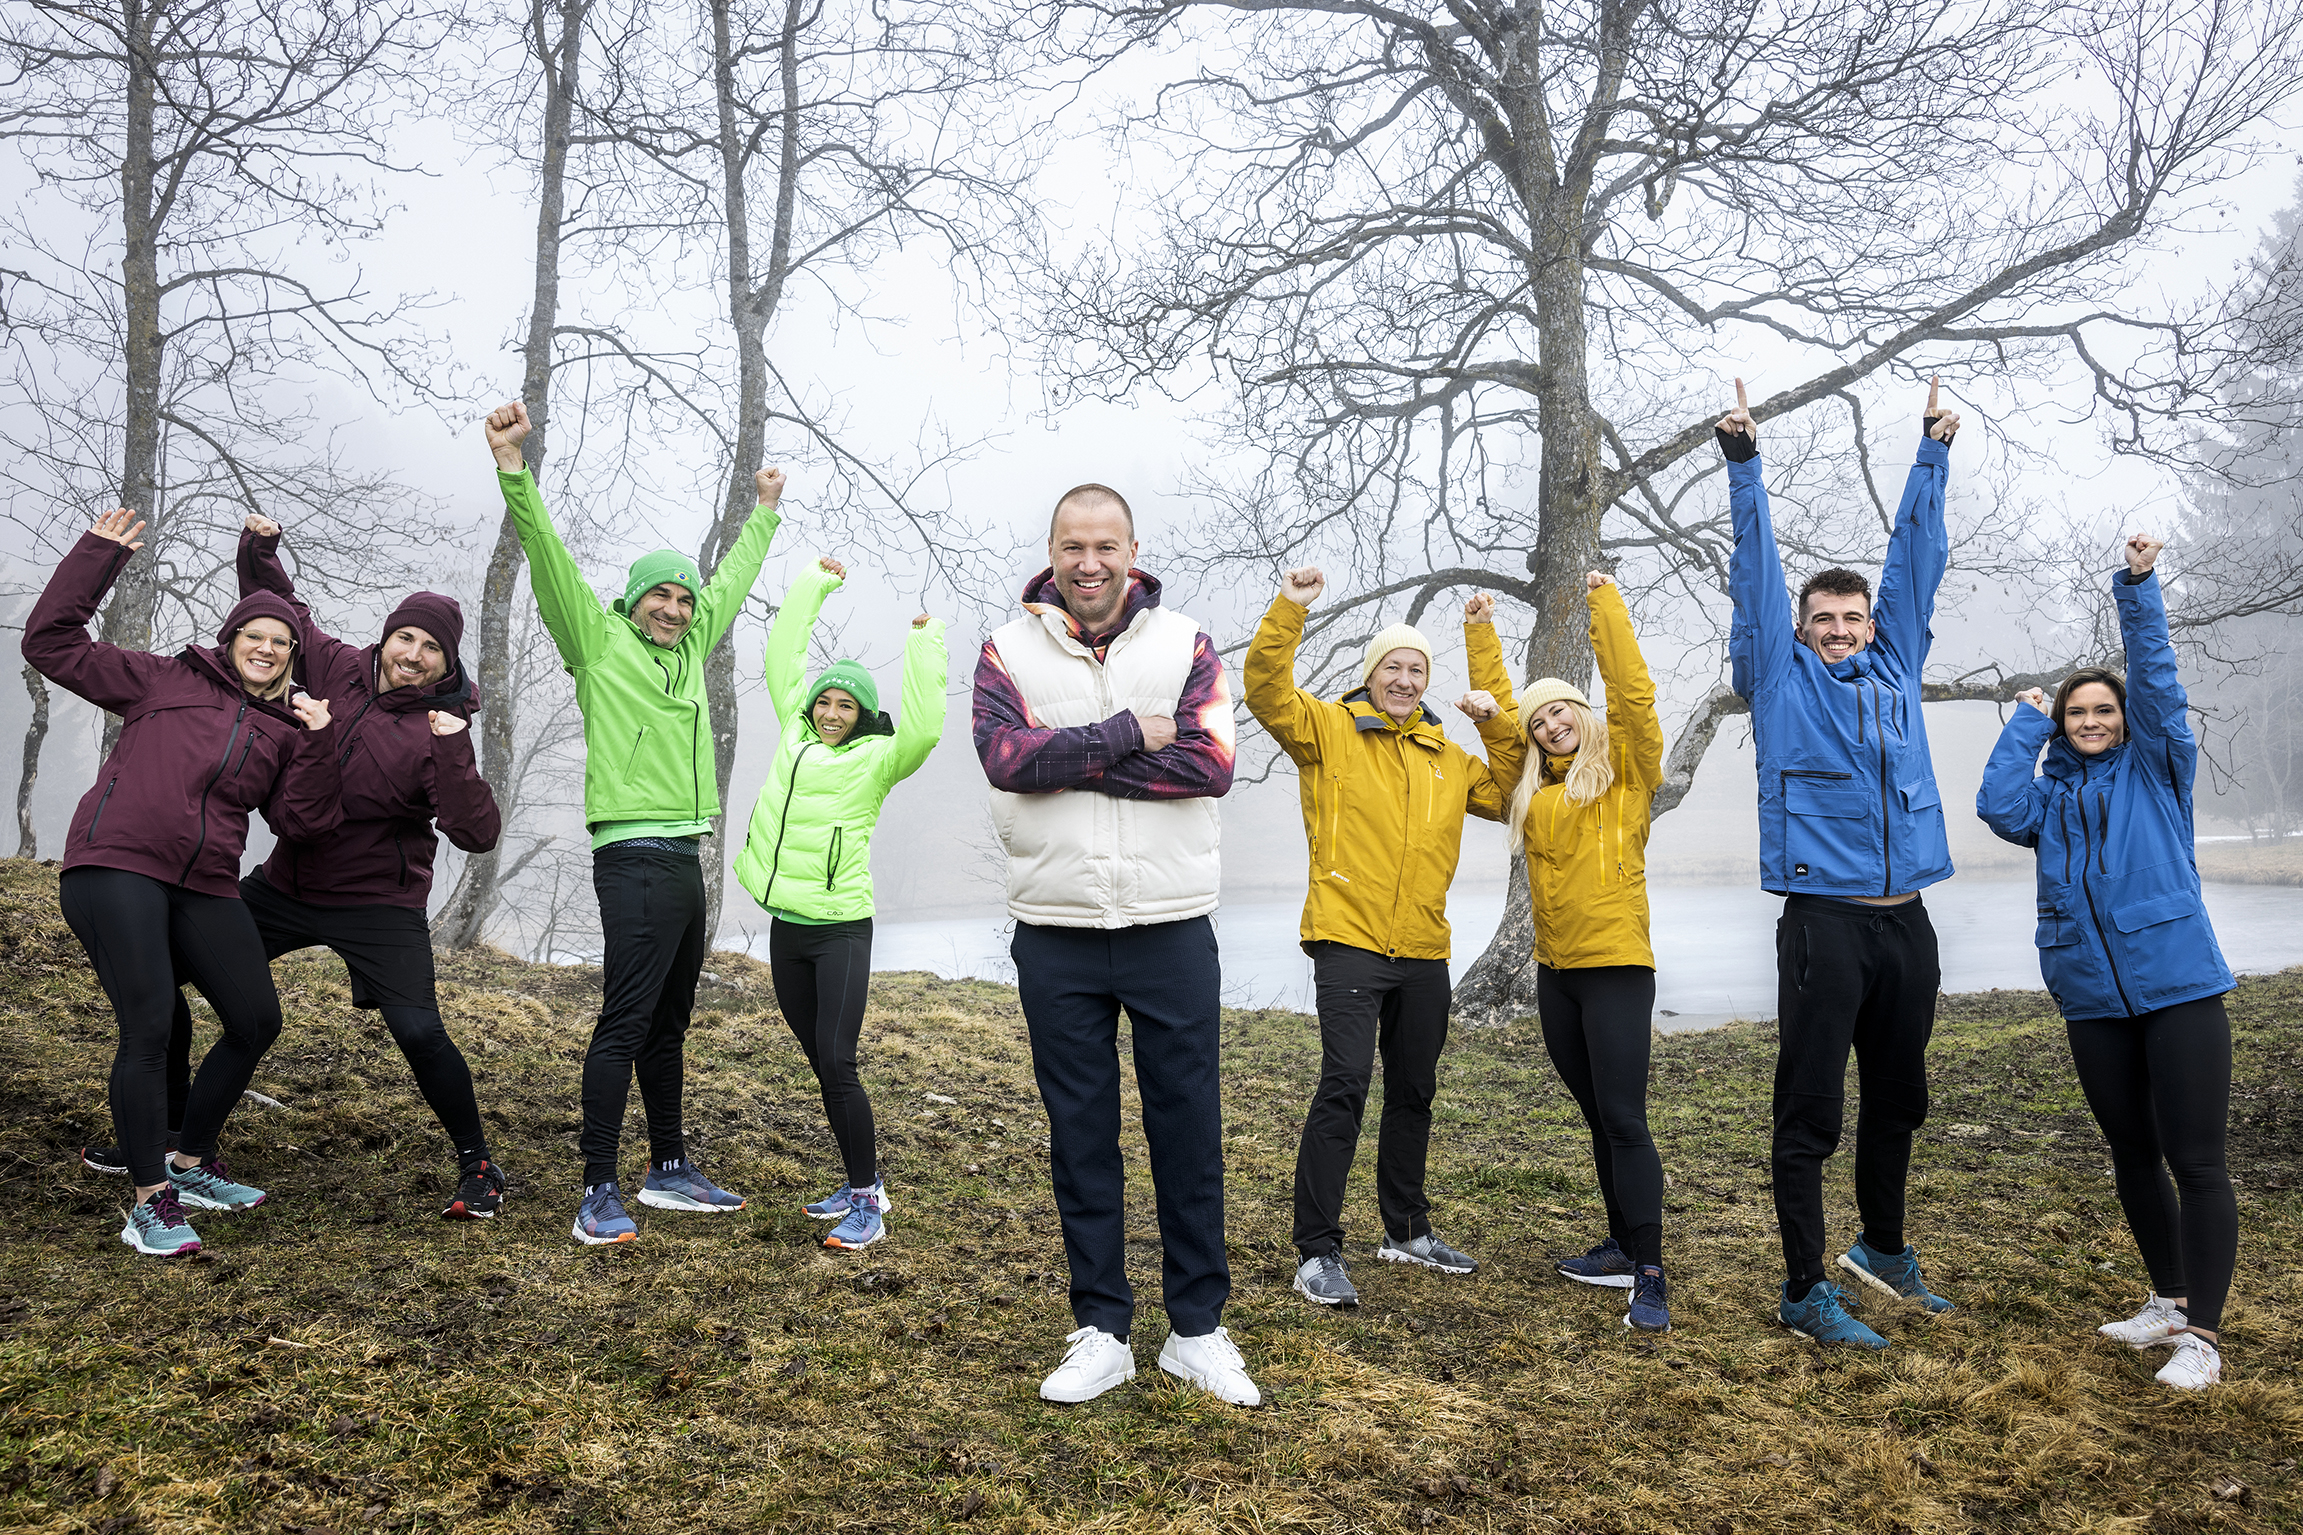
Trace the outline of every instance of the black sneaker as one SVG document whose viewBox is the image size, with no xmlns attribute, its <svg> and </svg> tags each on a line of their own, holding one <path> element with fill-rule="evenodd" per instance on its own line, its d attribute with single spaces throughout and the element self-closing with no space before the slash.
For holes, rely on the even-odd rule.
<svg viewBox="0 0 2303 1535">
<path fill-rule="evenodd" d="M 484 1160 L 475 1168 L 464 1173 L 453 1199 L 443 1212 L 443 1218 L 481 1220 L 494 1218 L 502 1205 L 505 1180 L 501 1169 L 491 1161 Z"/>
<path fill-rule="evenodd" d="M 129 1168 L 123 1153 L 117 1146 L 90 1146 L 80 1149 L 79 1159 L 82 1165 L 89 1170 L 108 1175 L 127 1175 Z"/>
<path fill-rule="evenodd" d="M 1555 1261 L 1554 1268 L 1561 1276 L 1594 1286 L 1629 1289 L 1633 1287 L 1636 1264 L 1611 1235 L 1581 1256 L 1563 1258 Z"/>
<path fill-rule="evenodd" d="M 1642 1267 L 1635 1273 L 1630 1303 L 1623 1319 L 1625 1327 L 1653 1333 L 1670 1331 L 1667 1282 L 1660 1267 Z"/>
</svg>

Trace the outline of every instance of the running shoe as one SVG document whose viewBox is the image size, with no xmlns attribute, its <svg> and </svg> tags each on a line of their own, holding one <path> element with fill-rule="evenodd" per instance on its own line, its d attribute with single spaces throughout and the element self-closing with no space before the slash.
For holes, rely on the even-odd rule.
<svg viewBox="0 0 2303 1535">
<path fill-rule="evenodd" d="M 587 1245 L 604 1245 L 635 1241 L 638 1235 L 636 1225 L 624 1207 L 617 1181 L 608 1180 L 591 1188 L 584 1197 L 572 1229 L 574 1238 Z"/>
<path fill-rule="evenodd" d="M 503 1202 L 505 1181 L 502 1170 L 491 1161 L 483 1160 L 474 1168 L 463 1173 L 454 1197 L 442 1214 L 445 1219 L 485 1220 L 495 1218 Z"/>
<path fill-rule="evenodd" d="M 1667 1281 L 1659 1267 L 1647 1267 L 1639 1270 L 1635 1276 L 1631 1299 L 1623 1320 L 1625 1327 L 1653 1333 L 1670 1331 Z"/>
<path fill-rule="evenodd" d="M 803 1212 L 813 1218 L 837 1220 L 848 1214 L 850 1197 L 853 1191 L 852 1185 L 844 1182 L 837 1191 L 815 1202 L 801 1206 Z M 892 1200 L 885 1191 L 883 1178 L 879 1187 L 882 1216 L 892 1215 L 893 1209 Z"/>
<path fill-rule="evenodd" d="M 1094 1327 L 1083 1327 L 1067 1335 L 1066 1341 L 1069 1346 L 1062 1362 L 1042 1383 L 1038 1394 L 1047 1401 L 1069 1404 L 1085 1402 L 1136 1376 L 1136 1366 L 1129 1342 Z"/>
<path fill-rule="evenodd" d="M 1916 1256 L 1916 1246 L 1907 1244 L 1900 1252 L 1892 1255 L 1878 1251 L 1859 1236 L 1858 1242 L 1837 1260 L 1838 1266 L 1854 1275 L 1870 1288 L 1917 1304 L 1930 1314 L 1941 1314 L 1953 1310 L 1953 1303 L 1931 1291 L 1926 1284 Z"/>
<path fill-rule="evenodd" d="M 207 1161 L 189 1169 L 177 1167 L 171 1159 L 167 1164 L 168 1177 L 182 1203 L 195 1208 L 222 1211 L 233 1211 L 253 1208 L 265 1202 L 268 1195 L 262 1190 L 232 1181 L 221 1157 L 212 1157 Z"/>
<path fill-rule="evenodd" d="M 1234 1406 L 1251 1407 L 1261 1405 L 1261 1392 L 1246 1371 L 1243 1356 L 1220 1325 L 1209 1334 L 1188 1338 L 1171 1333 L 1158 1358 L 1160 1369 Z"/>
<path fill-rule="evenodd" d="M 1559 1259 L 1555 1263 L 1555 1269 L 1561 1276 L 1594 1286 L 1614 1288 L 1632 1288 L 1636 1264 L 1611 1235 L 1582 1256 Z"/>
<path fill-rule="evenodd" d="M 689 1160 L 682 1158 L 651 1167 L 639 1197 L 641 1203 L 650 1207 L 689 1213 L 710 1213 L 731 1212 L 744 1208 L 746 1202 L 743 1196 L 720 1188 L 703 1175 Z"/>
<path fill-rule="evenodd" d="M 1359 1300 L 1356 1290 L 1338 1253 L 1321 1253 L 1305 1259 L 1298 1268 L 1292 1286 L 1295 1291 L 1319 1304 L 1334 1306 L 1356 1306 Z"/>
<path fill-rule="evenodd" d="M 2186 1315 L 2172 1302 L 2153 1292 L 2134 1318 L 2104 1324 L 2097 1329 L 2101 1335 L 2139 1350 L 2171 1341 L 2188 1327 Z"/>
<path fill-rule="evenodd" d="M 826 1237 L 822 1245 L 829 1249 L 858 1250 L 880 1240 L 885 1234 L 885 1200 L 879 1184 L 869 1189 L 852 1192 L 849 1212 Z"/>
<path fill-rule="evenodd" d="M 1784 1286 L 1779 1307 L 1779 1320 L 1796 1335 L 1827 1345 L 1842 1345 L 1871 1350 L 1882 1350 L 1888 1347 L 1887 1340 L 1845 1311 L 1839 1288 L 1828 1282 L 1818 1282 L 1799 1303 L 1788 1300 L 1788 1285 Z"/>
<path fill-rule="evenodd" d="M 202 1244 L 186 1218 L 181 1200 L 173 1186 L 164 1186 L 129 1210 L 120 1239 L 141 1254 L 165 1258 L 187 1255 L 201 1250 Z"/>
<path fill-rule="evenodd" d="M 2174 1355 L 2154 1376 L 2160 1383 L 2176 1390 L 2200 1390 L 2220 1382 L 2220 1354 L 2214 1345 L 2196 1333 L 2186 1332 L 2175 1339 Z"/>
<path fill-rule="evenodd" d="M 96 1172 L 109 1175 L 126 1175 L 129 1170 L 125 1156 L 121 1149 L 115 1146 L 90 1146 L 81 1148 L 79 1158 L 82 1166 Z"/>
<path fill-rule="evenodd" d="M 1430 1267 L 1452 1274 L 1471 1274 L 1479 1266 L 1471 1257 L 1455 1249 L 1432 1233 L 1404 1240 L 1393 1238 L 1387 1233 L 1375 1252 L 1384 1261 L 1401 1262 Z"/>
</svg>

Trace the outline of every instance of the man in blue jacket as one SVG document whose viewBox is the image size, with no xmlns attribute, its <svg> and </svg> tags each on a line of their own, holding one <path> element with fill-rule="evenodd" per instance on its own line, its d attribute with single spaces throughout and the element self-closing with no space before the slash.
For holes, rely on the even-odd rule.
<svg viewBox="0 0 2303 1535">
<path fill-rule="evenodd" d="M 1874 603 L 1868 581 L 1852 570 L 1828 569 L 1810 577 L 1791 606 L 1769 515 L 1753 419 L 1740 378 L 1736 407 L 1715 426 L 1728 468 L 1735 545 L 1730 568 L 1733 683 L 1750 707 L 1758 761 L 1762 888 L 1787 897 L 1777 934 L 1779 1046 L 1773 1098 L 1772 1175 L 1787 1272 L 1778 1314 L 1787 1327 L 1814 1340 L 1883 1349 L 1887 1340 L 1846 1313 L 1836 1286 L 1826 1282 L 1822 1167 L 1840 1143 L 1847 1054 L 1855 1051 L 1860 1089 L 1854 1182 L 1864 1230 L 1837 1264 L 1868 1286 L 1940 1313 L 1952 1304 L 1929 1290 L 1902 1227 L 1911 1141 L 1928 1108 L 1925 1061 L 1940 978 L 1937 940 L 1918 892 L 1953 873 L 1925 732 L 1920 689 L 1935 595 L 1949 559 L 1944 507 L 1949 445 L 1959 417 L 1939 411 L 1932 381 L 1920 445 L 1901 500 Z"/>
</svg>

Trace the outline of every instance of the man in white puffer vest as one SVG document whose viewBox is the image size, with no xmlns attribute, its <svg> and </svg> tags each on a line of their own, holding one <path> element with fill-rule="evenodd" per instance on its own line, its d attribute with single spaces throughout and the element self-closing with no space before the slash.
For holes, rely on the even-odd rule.
<svg viewBox="0 0 2303 1535">
<path fill-rule="evenodd" d="M 1051 1176 L 1063 1228 L 1076 1330 L 1040 1394 L 1053 1402 L 1084 1402 L 1135 1376 L 1132 1293 L 1126 1277 L 1117 1016 L 1127 1010 L 1163 1245 L 1163 1300 L 1172 1326 L 1159 1367 L 1238 1406 L 1262 1400 L 1219 1319 L 1231 1287 L 1225 1250 L 1219 1086 L 1220 972 L 1212 920 L 1219 892 L 1220 799 L 1233 781 L 1233 706 L 1219 655 L 1195 621 L 1160 608 L 1160 583 L 1137 569 L 1132 512 L 1116 490 L 1085 484 L 1059 498 L 1051 524 L 1048 567 L 1024 588 L 1024 616 L 997 629 L 984 646 L 974 682 L 973 737 L 992 789 L 992 813 L 1008 857 L 1008 904 L 1017 925 L 1012 947 L 1040 1092 L 1051 1122 Z"/>
</svg>

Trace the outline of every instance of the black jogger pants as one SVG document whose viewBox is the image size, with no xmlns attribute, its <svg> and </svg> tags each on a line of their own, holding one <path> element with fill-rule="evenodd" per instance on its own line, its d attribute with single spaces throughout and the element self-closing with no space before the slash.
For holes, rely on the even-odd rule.
<svg viewBox="0 0 2303 1535">
<path fill-rule="evenodd" d="M 681 849 L 618 841 L 594 851 L 594 881 L 604 935 L 603 1004 L 583 1065 L 581 1150 L 587 1187 L 615 1178 L 623 1123 L 633 1080 L 637 1078 L 647 1121 L 652 1160 L 660 1163 L 685 1156 L 682 1109 L 685 1037 L 706 952 L 706 899 L 697 844 L 689 839 Z"/>
<path fill-rule="evenodd" d="M 854 1189 L 868 1188 L 878 1181 L 875 1129 L 871 1105 L 859 1078 L 857 1054 L 870 977 L 873 924 L 870 918 L 827 924 L 797 923 L 779 917 L 770 920 L 770 973 L 780 1010 L 799 1043 L 817 1079 L 827 1120 L 843 1161 L 846 1181 Z"/>
<path fill-rule="evenodd" d="M 1656 972 L 1648 966 L 1622 965 L 1556 969 L 1538 965 L 1538 1008 L 1547 1052 L 1586 1121 L 1611 1236 L 1636 1264 L 1660 1266 L 1663 1172 L 1646 1117 Z"/>
</svg>

